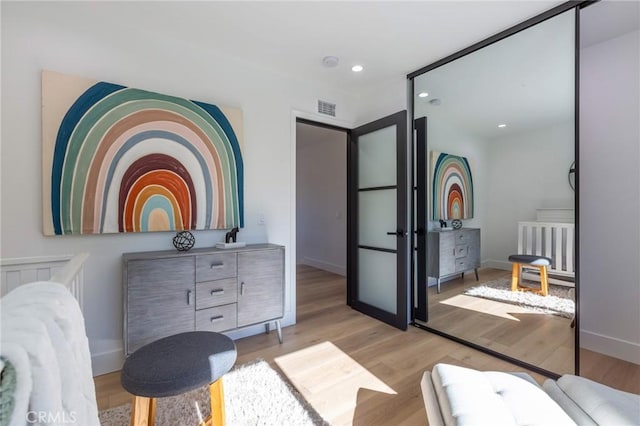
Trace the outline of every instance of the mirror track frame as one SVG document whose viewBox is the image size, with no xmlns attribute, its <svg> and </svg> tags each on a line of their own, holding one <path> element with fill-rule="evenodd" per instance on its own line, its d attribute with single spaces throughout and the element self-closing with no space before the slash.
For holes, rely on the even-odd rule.
<svg viewBox="0 0 640 426">
<path fill-rule="evenodd" d="M 600 0 L 582 0 L 580 1 L 568 1 L 472 45 L 408 74 L 407 78 L 411 100 L 409 110 L 413 116 L 415 96 L 413 92 L 414 78 L 434 69 L 481 49 L 565 12 L 575 9 L 575 30 L 574 95 L 574 136 L 575 174 L 575 246 L 577 255 L 575 261 L 575 316 L 574 339 L 574 375 L 579 375 L 580 369 L 580 325 L 579 252 L 579 92 L 580 10 Z M 412 307 L 411 312 L 411 325 L 451 340 L 553 379 L 558 379 L 561 375 L 537 366 L 458 337 L 441 331 L 415 321 L 417 310 L 414 306 L 418 290 L 414 281 L 415 277 L 413 269 L 415 263 L 412 258 L 411 264 L 410 303 Z M 411 236 L 416 230 L 415 215 L 412 195 L 411 221 Z M 415 143 L 414 132 L 412 132 L 411 151 L 411 165 L 415 166 Z M 410 187 L 415 189 L 415 171 L 412 170 L 411 177 L 412 181 Z M 415 256 L 415 250 L 412 237 L 412 247 L 410 251 Z M 411 116 L 411 129 L 415 119 Z M 421 296 L 425 292 L 419 292 Z"/>
</svg>

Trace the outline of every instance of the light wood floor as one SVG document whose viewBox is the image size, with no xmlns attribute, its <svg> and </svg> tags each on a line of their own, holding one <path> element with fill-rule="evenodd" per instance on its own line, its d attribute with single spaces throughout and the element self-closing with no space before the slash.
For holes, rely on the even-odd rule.
<svg viewBox="0 0 640 426">
<path fill-rule="evenodd" d="M 438 336 L 413 327 L 403 332 L 357 312 L 346 306 L 346 285 L 344 277 L 305 266 L 299 266 L 297 288 L 297 325 L 283 329 L 284 343 L 280 346 L 274 333 L 257 335 L 236 341 L 238 352 L 238 364 L 261 358 L 267 360 L 274 368 L 287 375 L 296 387 L 331 424 L 379 425 L 425 425 L 427 421 L 419 384 L 423 372 L 432 368 L 435 363 L 444 362 L 483 370 L 526 371 L 521 368 Z M 581 351 L 582 375 L 614 387 L 631 392 L 640 393 L 640 367 L 635 365 L 588 351 Z M 100 409 L 117 406 L 129 401 L 131 397 L 119 386 L 119 372 L 95 377 L 97 398 Z M 544 377 L 531 373 L 538 382 L 544 381 Z"/>
<path fill-rule="evenodd" d="M 444 332 L 561 375 L 574 373 L 574 329 L 570 328 L 571 319 L 549 314 L 538 313 L 526 308 L 463 294 L 466 289 L 500 278 L 510 278 L 510 271 L 499 270 L 490 268 L 479 269 L 479 282 L 473 273 L 465 274 L 464 278 L 458 278 L 441 284 L 441 293 L 437 295 L 436 286 L 429 287 L 429 326 Z"/>
</svg>

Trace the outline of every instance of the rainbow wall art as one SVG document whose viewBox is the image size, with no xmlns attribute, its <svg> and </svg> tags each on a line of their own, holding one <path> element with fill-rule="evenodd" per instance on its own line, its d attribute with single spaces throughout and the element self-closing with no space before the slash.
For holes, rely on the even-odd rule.
<svg viewBox="0 0 640 426">
<path fill-rule="evenodd" d="M 468 159 L 464 157 L 432 151 L 431 155 L 432 185 L 432 220 L 468 219 L 473 217 L 474 210 L 473 201 L 473 181 L 471 168 Z"/>
<path fill-rule="evenodd" d="M 104 82 L 93 81 L 48 71 L 42 73 L 43 119 L 43 227 L 45 235 L 114 233 L 215 229 L 227 229 L 243 225 L 243 163 L 241 151 L 242 129 L 242 111 Z"/>
</svg>

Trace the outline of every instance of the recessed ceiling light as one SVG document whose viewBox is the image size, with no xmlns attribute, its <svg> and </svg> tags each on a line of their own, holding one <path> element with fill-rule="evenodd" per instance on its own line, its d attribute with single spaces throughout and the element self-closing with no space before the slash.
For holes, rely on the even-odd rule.
<svg viewBox="0 0 640 426">
<path fill-rule="evenodd" d="M 355 72 L 361 72 L 363 70 L 363 66 L 359 65 L 355 65 L 352 67 L 352 71 Z"/>
<path fill-rule="evenodd" d="M 498 127 L 500 128 L 504 128 L 508 125 L 504 124 L 499 124 Z"/>
<path fill-rule="evenodd" d="M 327 56 L 323 58 L 322 62 L 325 67 L 330 67 L 328 68 L 336 67 L 338 64 L 339 60 L 340 59 L 334 56 Z"/>
<path fill-rule="evenodd" d="M 423 98 L 427 97 L 430 95 L 426 92 L 420 92 L 418 95 L 418 97 Z"/>
</svg>

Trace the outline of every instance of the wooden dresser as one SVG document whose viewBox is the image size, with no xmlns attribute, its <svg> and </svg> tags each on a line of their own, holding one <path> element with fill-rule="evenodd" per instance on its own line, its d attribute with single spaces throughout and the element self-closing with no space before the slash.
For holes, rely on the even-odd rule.
<svg viewBox="0 0 640 426">
<path fill-rule="evenodd" d="M 437 291 L 440 292 L 440 283 L 441 279 L 455 274 L 459 274 L 463 275 L 467 270 L 475 270 L 476 280 L 478 279 L 478 272 L 477 270 L 480 266 L 480 229 L 476 228 L 463 228 L 456 230 L 444 231 L 436 230 L 428 232 L 427 269 L 429 277 L 433 277 L 437 279 Z"/>
<path fill-rule="evenodd" d="M 125 357 L 143 345 L 164 337 L 183 332 L 205 330 L 221 332 L 256 324 L 264 323 L 268 330 L 269 322 L 275 321 L 281 342 L 280 320 L 284 314 L 284 247 L 271 244 L 258 244 L 234 249 L 200 248 L 186 252 L 168 251 L 129 253 L 123 255 L 123 287 L 124 309 L 123 336 Z"/>
</svg>

